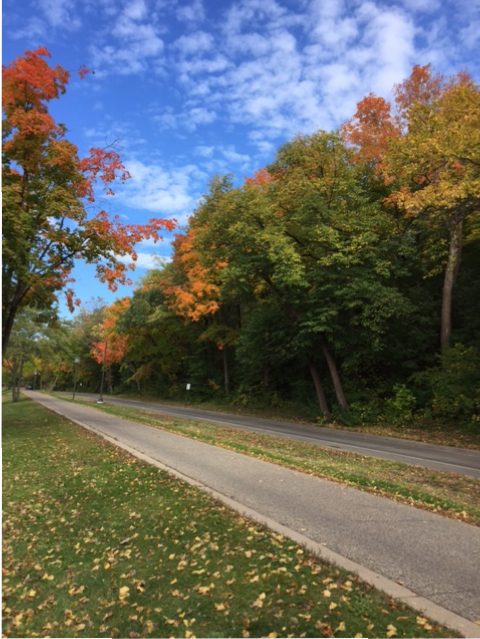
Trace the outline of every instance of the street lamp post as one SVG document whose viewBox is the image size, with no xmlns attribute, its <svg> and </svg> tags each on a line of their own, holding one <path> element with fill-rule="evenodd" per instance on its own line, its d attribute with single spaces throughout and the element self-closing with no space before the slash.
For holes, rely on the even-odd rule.
<svg viewBox="0 0 480 639">
<path fill-rule="evenodd" d="M 102 367 L 101 380 L 100 393 L 99 398 L 96 403 L 104 403 L 103 396 L 104 381 L 105 375 L 106 358 L 107 348 L 107 339 L 105 339 L 104 348 Z"/>
<path fill-rule="evenodd" d="M 73 374 L 74 378 L 74 384 L 73 389 L 72 400 L 75 400 L 77 380 L 76 370 L 77 372 L 77 366 L 80 362 L 80 358 L 76 357 L 74 360 Z"/>
</svg>

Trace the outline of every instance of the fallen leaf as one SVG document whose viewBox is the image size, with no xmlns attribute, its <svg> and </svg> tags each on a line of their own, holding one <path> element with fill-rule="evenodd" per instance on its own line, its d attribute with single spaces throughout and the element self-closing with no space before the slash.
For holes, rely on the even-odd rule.
<svg viewBox="0 0 480 639">
<path fill-rule="evenodd" d="M 252 607 L 258 608 L 262 608 L 264 604 L 264 601 L 266 597 L 266 595 L 265 593 L 261 593 L 257 598 L 252 605 Z"/>
<path fill-rule="evenodd" d="M 119 588 L 119 596 L 120 600 L 124 600 L 129 597 L 130 588 L 127 586 L 123 586 Z"/>
</svg>

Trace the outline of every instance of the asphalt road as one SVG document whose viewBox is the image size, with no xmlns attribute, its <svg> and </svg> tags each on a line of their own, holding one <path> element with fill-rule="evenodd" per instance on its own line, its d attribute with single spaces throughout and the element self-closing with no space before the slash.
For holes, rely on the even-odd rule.
<svg viewBox="0 0 480 639">
<path fill-rule="evenodd" d="M 271 420 L 249 416 L 243 416 L 213 411 L 207 411 L 192 407 L 172 405 L 149 401 L 124 399 L 104 396 L 105 403 L 142 409 L 162 414 L 217 423 L 285 438 L 303 441 L 321 446 L 420 466 L 437 470 L 454 472 L 480 479 L 480 451 L 468 449 L 436 445 L 415 441 L 326 428 L 305 424 Z M 97 400 L 99 395 L 87 394 L 80 394 L 83 399 Z"/>
<path fill-rule="evenodd" d="M 26 393 L 47 407 L 141 452 L 268 517 L 358 563 L 405 586 L 414 592 L 470 620 L 480 619 L 480 528 L 405 505 L 224 449 L 108 414 L 88 406 L 67 402 L 34 392 Z"/>
</svg>

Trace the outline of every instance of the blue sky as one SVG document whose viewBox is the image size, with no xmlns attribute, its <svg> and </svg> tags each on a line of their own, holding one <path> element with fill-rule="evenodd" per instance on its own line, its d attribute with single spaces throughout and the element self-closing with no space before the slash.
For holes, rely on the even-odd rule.
<svg viewBox="0 0 480 639">
<path fill-rule="evenodd" d="M 130 222 L 142 222 L 151 217 L 175 218 L 184 225 L 214 174 L 233 173 L 239 181 L 271 161 L 277 148 L 296 134 L 335 128 L 354 113 L 356 102 L 370 91 L 388 97 L 392 86 L 407 76 L 413 65 L 431 63 L 437 71 L 448 75 L 464 69 L 479 81 L 480 0 L 230 0 L 3 0 L 3 61 L 5 65 L 28 49 L 45 46 L 52 52 L 52 60 L 74 72 L 83 64 L 96 71 L 81 82 L 73 76 L 67 94 L 51 108 L 56 118 L 67 125 L 69 138 L 85 154 L 90 146 L 115 144 L 133 178 L 103 205 Z M 115 296 L 94 279 L 94 268 L 76 267 L 77 293 L 84 302 L 99 295 L 109 302 L 115 297 L 131 293 L 133 289 L 121 287 Z M 170 255 L 169 239 L 161 244 L 141 243 L 135 280 Z"/>
</svg>

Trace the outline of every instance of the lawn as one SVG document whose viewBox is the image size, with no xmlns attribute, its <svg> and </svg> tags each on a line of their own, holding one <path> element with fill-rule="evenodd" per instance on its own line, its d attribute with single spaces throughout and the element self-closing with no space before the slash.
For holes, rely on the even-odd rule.
<svg viewBox="0 0 480 639">
<path fill-rule="evenodd" d="M 360 582 L 355 576 L 318 561 L 295 543 L 239 516 L 200 491 L 135 458 L 30 401 L 23 400 L 15 404 L 4 402 L 3 505 L 4 635 L 8 637 L 43 636 L 68 637 L 219 637 L 298 636 L 439 637 L 456 635 Z"/>
<path fill-rule="evenodd" d="M 350 485 L 356 488 L 378 494 L 480 526 L 480 491 L 477 479 L 450 472 L 443 472 L 343 451 L 329 449 L 306 443 L 201 421 L 181 419 L 128 407 L 106 404 L 94 406 L 111 414 L 140 422 L 233 450 L 304 472 Z M 91 407 L 92 402 L 83 402 Z"/>
</svg>

